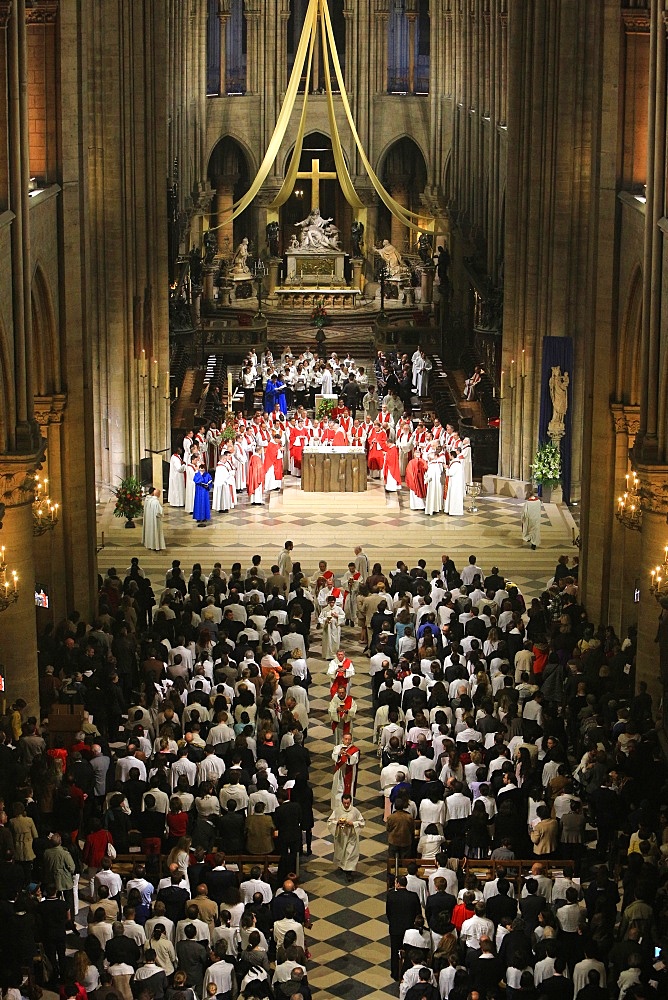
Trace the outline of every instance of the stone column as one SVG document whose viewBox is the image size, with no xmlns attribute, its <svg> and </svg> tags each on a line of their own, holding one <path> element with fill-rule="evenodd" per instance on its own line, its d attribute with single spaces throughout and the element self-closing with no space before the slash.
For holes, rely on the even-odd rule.
<svg viewBox="0 0 668 1000">
<path fill-rule="evenodd" d="M 231 220 L 220 226 L 223 219 L 231 217 L 234 200 L 234 189 L 239 177 L 232 175 L 217 177 L 216 184 L 216 225 L 220 227 L 217 232 L 218 244 L 218 253 L 230 258 L 234 251 L 234 226 Z"/>
<path fill-rule="evenodd" d="M 213 304 L 214 300 L 214 277 L 217 270 L 217 266 L 208 266 L 204 268 L 203 298 L 206 304 Z"/>
<path fill-rule="evenodd" d="M 363 287 L 362 274 L 363 260 L 359 258 L 353 258 L 351 262 L 353 271 L 352 285 L 362 291 Z"/>
<path fill-rule="evenodd" d="M 35 397 L 35 416 L 42 435 L 46 442 L 46 458 L 39 476 L 48 479 L 48 493 L 53 503 L 59 504 L 59 522 L 54 528 L 35 538 L 34 547 L 36 582 L 47 585 L 50 597 L 50 611 L 41 611 L 39 617 L 40 624 L 47 620 L 59 621 L 67 611 L 69 594 L 63 567 L 65 563 L 65 536 L 63 524 L 64 490 L 63 451 L 65 447 L 64 420 L 67 398 L 64 394 L 54 394 L 49 396 Z"/>
<path fill-rule="evenodd" d="M 660 608 L 654 597 L 650 593 L 651 571 L 656 565 L 664 562 L 665 548 L 668 544 L 668 528 L 666 522 L 668 515 L 668 466 L 641 466 L 636 470 L 640 480 L 640 491 L 642 510 L 641 552 L 638 567 L 641 594 L 638 609 L 638 650 L 636 664 L 636 684 L 642 680 L 646 681 L 656 710 L 663 693 L 659 669 L 659 651 L 656 642 L 657 624 Z"/>
<path fill-rule="evenodd" d="M 409 52 L 408 81 L 408 90 L 409 94 L 415 94 L 415 45 L 416 23 L 417 15 L 407 13 L 406 15 L 409 25 Z"/>
<path fill-rule="evenodd" d="M 391 188 L 392 197 L 402 208 L 408 208 L 408 179 L 390 178 L 389 180 Z M 407 228 L 393 213 L 391 216 L 391 230 L 390 241 L 401 254 L 404 249 L 404 243 L 407 232 Z"/>
<path fill-rule="evenodd" d="M 32 503 L 34 499 L 34 476 L 44 457 L 44 450 L 28 455 L 0 455 L 0 475 L 5 512 L 2 523 L 2 545 L 6 548 L 5 557 L 9 572 L 15 571 L 18 575 L 19 599 L 0 615 L 0 625 L 3 641 L 2 660 L 4 667 L 7 700 L 11 702 L 20 697 L 26 700 L 30 714 L 38 714 L 39 708 L 37 661 L 36 612 L 34 601 L 35 570 Z"/>
<path fill-rule="evenodd" d="M 277 287 L 279 283 L 279 269 L 282 262 L 281 258 L 272 257 L 269 261 L 269 284 L 268 293 L 269 297 L 274 296 Z"/>
<path fill-rule="evenodd" d="M 227 94 L 226 83 L 226 44 L 227 26 L 230 15 L 229 13 L 222 11 L 219 14 L 220 42 L 220 65 L 219 88 L 219 93 L 222 97 Z"/>
<path fill-rule="evenodd" d="M 433 290 L 435 271 L 434 265 L 423 265 L 421 271 L 421 294 L 422 310 L 427 312 L 431 311 L 433 299 Z"/>
</svg>

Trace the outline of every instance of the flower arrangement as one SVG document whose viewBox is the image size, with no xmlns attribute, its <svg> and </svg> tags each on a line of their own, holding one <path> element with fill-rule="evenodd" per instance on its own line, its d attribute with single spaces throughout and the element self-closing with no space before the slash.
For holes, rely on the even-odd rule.
<svg viewBox="0 0 668 1000">
<path fill-rule="evenodd" d="M 323 327 L 328 321 L 328 315 L 323 305 L 322 299 L 312 311 L 310 318 L 312 324 L 317 327 Z"/>
<path fill-rule="evenodd" d="M 541 485 L 553 487 L 559 484 L 561 476 L 561 458 L 559 446 L 551 442 L 547 442 L 539 446 L 531 467 L 535 481 Z"/>
<path fill-rule="evenodd" d="M 315 415 L 317 419 L 321 420 L 325 419 L 329 419 L 333 411 L 338 406 L 338 401 L 333 399 L 322 399 L 318 404 Z"/>
<path fill-rule="evenodd" d="M 132 475 L 121 480 L 117 489 L 112 491 L 116 499 L 114 511 L 114 517 L 125 518 L 128 522 L 142 513 L 143 505 L 143 490 L 139 481 Z"/>
<path fill-rule="evenodd" d="M 237 431 L 235 427 L 230 425 L 226 425 L 222 432 L 222 441 L 228 442 L 236 440 Z"/>
</svg>

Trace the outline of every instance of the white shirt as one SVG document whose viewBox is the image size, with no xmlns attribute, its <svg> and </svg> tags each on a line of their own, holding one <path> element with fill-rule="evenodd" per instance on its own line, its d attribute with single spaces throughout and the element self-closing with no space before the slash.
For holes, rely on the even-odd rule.
<svg viewBox="0 0 668 1000">
<path fill-rule="evenodd" d="M 95 894 L 95 900 L 99 899 L 99 887 L 103 885 L 109 887 L 109 896 L 112 898 L 118 895 L 122 889 L 122 882 L 120 876 L 116 873 L 110 870 L 108 871 L 103 869 L 98 871 L 94 878 Z"/>
<path fill-rule="evenodd" d="M 478 950 L 480 946 L 480 937 L 487 935 L 491 939 L 493 939 L 495 927 L 492 921 L 487 918 L 475 915 L 462 923 L 460 935 L 460 941 L 464 942 L 467 947 Z"/>
<path fill-rule="evenodd" d="M 252 901 L 253 895 L 257 892 L 261 893 L 263 898 L 263 902 L 268 903 L 272 901 L 272 890 L 269 884 L 260 879 L 253 879 L 251 878 L 241 883 L 240 890 L 242 901 L 246 904 Z"/>
</svg>

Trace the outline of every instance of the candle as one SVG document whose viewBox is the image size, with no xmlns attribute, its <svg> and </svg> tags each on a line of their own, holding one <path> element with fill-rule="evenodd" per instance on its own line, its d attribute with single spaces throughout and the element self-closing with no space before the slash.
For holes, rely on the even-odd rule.
<svg viewBox="0 0 668 1000">
<path fill-rule="evenodd" d="M 504 398 L 505 378 L 505 373 L 502 368 L 500 375 L 500 398 L 502 399 Z"/>
<path fill-rule="evenodd" d="M 231 370 L 228 369 L 227 375 L 228 395 L 228 404 L 231 408 L 232 403 L 233 391 L 233 378 Z"/>
<path fill-rule="evenodd" d="M 140 363 L 140 377 L 146 377 L 148 373 L 147 366 L 147 360 L 144 348 L 142 349 Z"/>
<path fill-rule="evenodd" d="M 525 349 L 522 350 L 521 365 L 521 376 L 524 377 L 526 376 L 526 358 Z"/>
<path fill-rule="evenodd" d="M 169 371 L 164 373 L 164 394 L 165 398 L 169 398 L 170 394 L 170 375 Z"/>
<path fill-rule="evenodd" d="M 159 370 L 158 363 L 157 359 L 153 359 L 152 376 L 152 387 L 156 390 L 159 386 Z"/>
<path fill-rule="evenodd" d="M 511 360 L 510 377 L 510 387 L 512 391 L 515 387 L 515 360 L 513 359 Z"/>
</svg>

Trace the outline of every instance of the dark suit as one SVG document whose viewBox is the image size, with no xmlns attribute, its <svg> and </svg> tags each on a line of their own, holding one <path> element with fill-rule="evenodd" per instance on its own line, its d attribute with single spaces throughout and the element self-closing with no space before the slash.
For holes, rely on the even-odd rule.
<svg viewBox="0 0 668 1000">
<path fill-rule="evenodd" d="M 208 964 L 208 951 L 205 945 L 201 942 L 185 939 L 178 942 L 175 948 L 179 967 L 186 975 L 186 986 L 195 990 L 201 996 L 204 975 Z"/>
<path fill-rule="evenodd" d="M 140 948 L 134 940 L 123 935 L 111 938 L 107 943 L 105 949 L 105 956 L 110 965 L 121 963 L 128 964 L 137 969 L 141 954 Z"/>
<path fill-rule="evenodd" d="M 391 974 L 396 981 L 400 979 L 400 953 L 405 932 L 414 926 L 415 918 L 422 913 L 418 895 L 406 889 L 401 888 L 388 890 L 386 902 L 386 913 L 389 929 L 391 956 Z"/>
<path fill-rule="evenodd" d="M 543 980 L 540 986 L 540 991 L 546 1000 L 573 1000 L 574 992 L 574 987 L 572 982 L 564 976 L 557 976 L 553 975 Z"/>
<path fill-rule="evenodd" d="M 449 916 L 456 904 L 456 897 L 446 891 L 434 893 L 427 898 L 425 905 L 425 917 L 428 925 L 431 930 L 437 930 L 436 919 L 440 913 L 445 913 Z"/>
<path fill-rule="evenodd" d="M 292 892 L 281 892 L 279 895 L 275 896 L 271 904 L 272 916 L 274 921 L 283 919 L 286 915 L 286 911 L 291 905 L 294 909 L 294 919 L 303 924 L 305 920 L 305 909 L 303 901 L 298 895 Z"/>
<path fill-rule="evenodd" d="M 482 997 L 488 996 L 488 990 L 498 991 L 498 984 L 504 977 L 505 967 L 499 957 L 483 958 L 479 956 L 473 960 L 470 966 L 471 981 L 471 988 L 478 991 Z M 492 995 L 496 995 L 493 991 Z"/>
<path fill-rule="evenodd" d="M 294 778 L 297 774 L 302 773 L 308 777 L 311 764 L 311 757 L 309 751 L 302 745 L 296 743 L 291 746 L 287 747 L 283 753 L 283 762 L 288 774 L 288 779 Z"/>
<path fill-rule="evenodd" d="M 496 927 L 504 917 L 516 918 L 518 905 L 516 900 L 507 895 L 498 894 L 489 898 L 486 902 L 486 916 L 494 922 Z"/>
<path fill-rule="evenodd" d="M 548 908 L 545 898 L 538 894 L 533 894 L 525 897 L 520 900 L 519 906 L 521 915 L 525 921 L 529 933 L 533 932 L 537 926 L 539 914 L 546 911 Z"/>
<path fill-rule="evenodd" d="M 228 871 L 225 868 L 208 871 L 204 876 L 204 881 L 207 887 L 209 898 L 216 902 L 219 907 L 223 901 L 223 896 L 227 888 L 231 886 L 238 886 L 239 882 L 236 873 Z"/>
<path fill-rule="evenodd" d="M 274 824 L 278 832 L 276 845 L 280 853 L 280 858 L 277 875 L 279 885 L 290 872 L 296 871 L 298 853 L 302 846 L 301 807 L 298 803 L 287 801 L 279 805 L 273 816 Z"/>
</svg>

